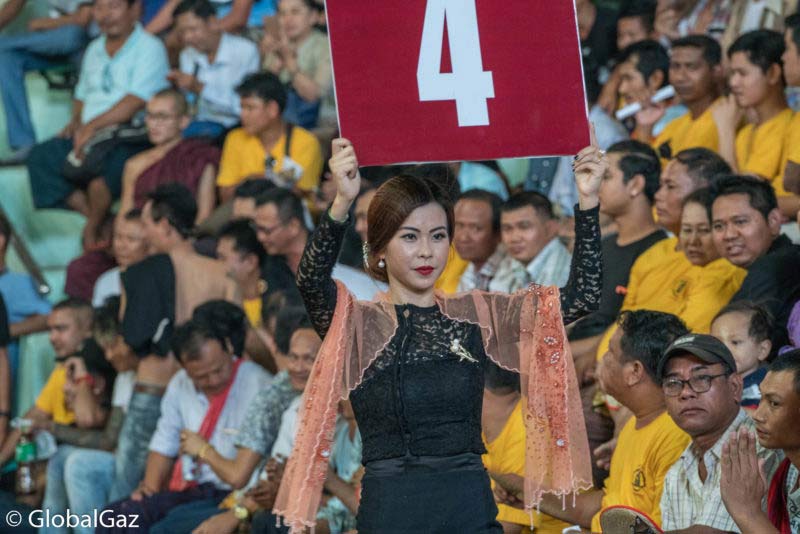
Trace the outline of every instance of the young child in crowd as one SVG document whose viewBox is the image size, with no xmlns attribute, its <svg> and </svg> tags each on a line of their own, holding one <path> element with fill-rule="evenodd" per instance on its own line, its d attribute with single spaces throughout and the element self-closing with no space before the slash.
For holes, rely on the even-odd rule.
<svg viewBox="0 0 800 534">
<path fill-rule="evenodd" d="M 737 371 L 743 378 L 744 383 L 741 403 L 744 408 L 754 410 L 758 406 L 761 396 L 759 386 L 767 371 L 764 365 L 771 355 L 772 347 L 770 335 L 774 328 L 774 320 L 765 308 L 748 301 L 739 301 L 730 304 L 721 310 L 712 321 L 711 334 L 724 342 L 733 355 L 737 365 Z"/>
</svg>

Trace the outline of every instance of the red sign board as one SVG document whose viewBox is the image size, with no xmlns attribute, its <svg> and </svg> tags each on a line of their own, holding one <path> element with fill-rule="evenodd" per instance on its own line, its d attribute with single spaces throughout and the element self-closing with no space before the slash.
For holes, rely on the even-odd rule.
<svg viewBox="0 0 800 534">
<path fill-rule="evenodd" d="M 409 162 L 477 160 L 517 157 L 575 154 L 590 142 L 574 3 L 568 0 L 377 0 L 326 0 L 341 135 L 354 142 L 361 166 Z"/>
</svg>

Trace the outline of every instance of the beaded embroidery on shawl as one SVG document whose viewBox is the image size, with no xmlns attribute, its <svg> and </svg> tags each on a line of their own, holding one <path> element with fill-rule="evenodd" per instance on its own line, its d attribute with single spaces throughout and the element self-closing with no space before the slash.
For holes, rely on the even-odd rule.
<svg viewBox="0 0 800 534">
<path fill-rule="evenodd" d="M 495 293 L 473 292 L 439 300 L 444 314 L 457 320 L 468 321 L 480 326 L 486 355 L 496 364 L 509 370 L 519 372 L 526 428 L 525 508 L 531 509 L 537 506 L 543 493 L 552 493 L 563 496 L 592 487 L 590 457 L 576 375 L 563 324 L 560 306 L 560 294 L 557 288 L 532 285 L 527 290 L 509 295 Z"/>
<path fill-rule="evenodd" d="M 479 325 L 486 354 L 501 367 L 520 372 L 522 390 L 526 398 L 526 449 L 525 506 L 535 508 L 544 492 L 564 495 L 591 487 L 591 470 L 577 383 L 561 317 L 558 289 L 533 286 L 529 291 L 509 295 L 473 291 L 448 298 L 438 293 L 436 300 L 442 314 L 454 321 Z M 337 302 L 330 328 L 312 370 L 301 408 L 297 437 L 275 505 L 274 514 L 281 516 L 294 533 L 313 526 L 331 450 L 338 399 L 345 397 L 365 379 L 365 373 L 387 347 L 396 333 L 398 323 L 393 306 L 386 300 L 370 303 L 356 302 L 343 285 L 337 281 Z"/>
</svg>

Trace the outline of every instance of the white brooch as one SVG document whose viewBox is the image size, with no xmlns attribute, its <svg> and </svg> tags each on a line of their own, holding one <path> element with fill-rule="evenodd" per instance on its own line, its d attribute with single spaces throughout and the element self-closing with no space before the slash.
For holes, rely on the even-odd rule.
<svg viewBox="0 0 800 534">
<path fill-rule="evenodd" d="M 459 356 L 459 362 L 466 361 L 477 363 L 479 362 L 472 356 L 469 351 L 462 346 L 459 339 L 452 339 L 450 347 L 450 351 L 458 356 Z"/>
</svg>

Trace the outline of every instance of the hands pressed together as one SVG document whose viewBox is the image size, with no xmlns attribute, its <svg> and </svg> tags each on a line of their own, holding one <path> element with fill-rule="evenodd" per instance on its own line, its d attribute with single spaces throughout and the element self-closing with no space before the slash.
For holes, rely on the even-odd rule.
<svg viewBox="0 0 800 534">
<path fill-rule="evenodd" d="M 756 443 L 756 437 L 744 428 L 732 434 L 723 446 L 722 455 L 720 488 L 722 500 L 731 516 L 739 523 L 738 517 L 749 517 L 761 515 L 761 504 L 767 490 L 766 478 L 757 454 Z"/>
</svg>

